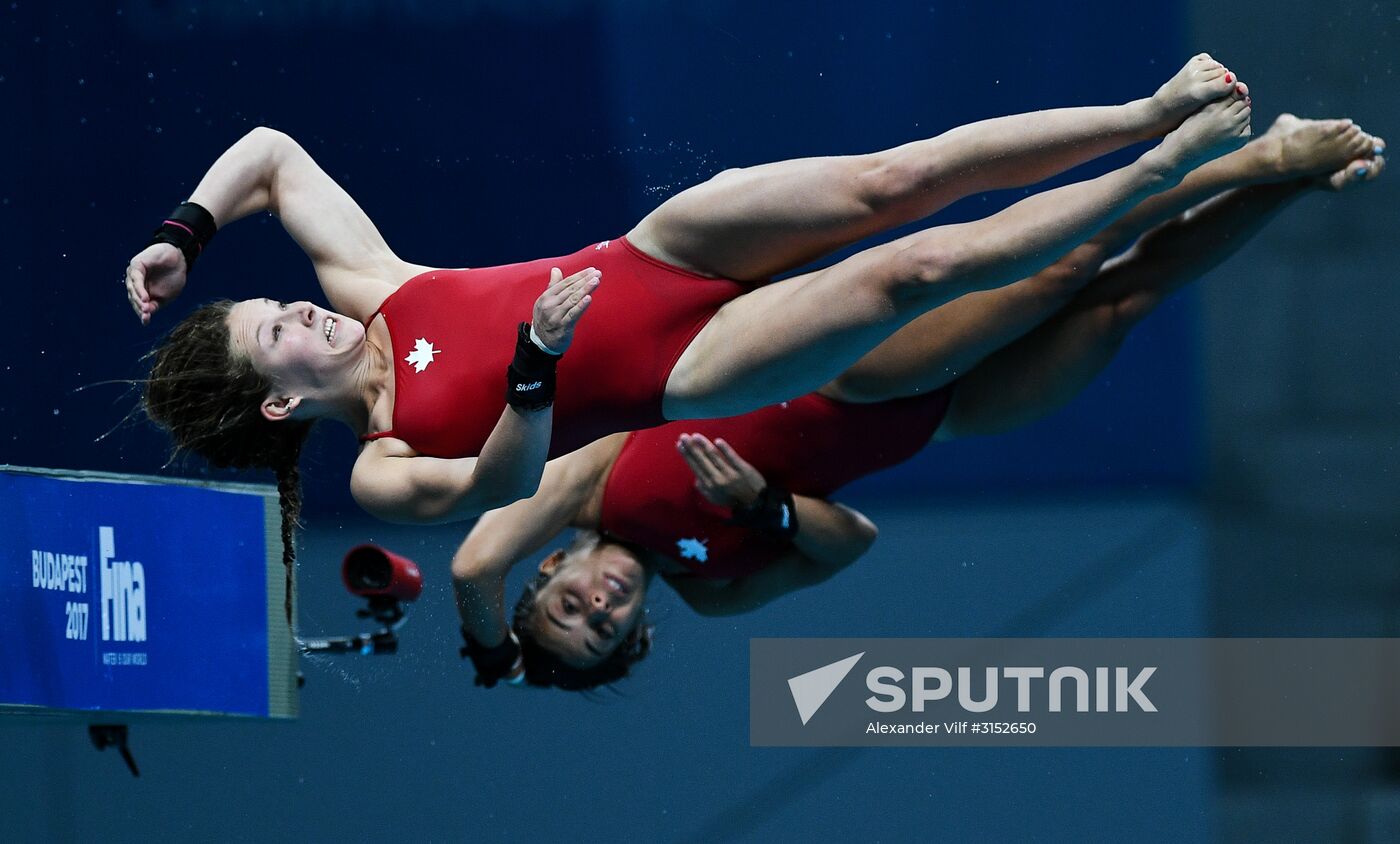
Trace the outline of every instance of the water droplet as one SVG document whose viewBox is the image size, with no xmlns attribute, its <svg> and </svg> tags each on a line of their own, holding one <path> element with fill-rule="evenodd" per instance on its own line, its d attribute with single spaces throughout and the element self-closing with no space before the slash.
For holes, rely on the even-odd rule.
<svg viewBox="0 0 1400 844">
<path fill-rule="evenodd" d="M 60 415 L 60 410 L 56 408 L 54 409 L 53 410 L 53 415 L 56 416 Z"/>
<path fill-rule="evenodd" d="M 152 72 L 148 72 L 147 75 L 147 79 L 149 80 L 154 78 L 154 73 Z"/>
</svg>

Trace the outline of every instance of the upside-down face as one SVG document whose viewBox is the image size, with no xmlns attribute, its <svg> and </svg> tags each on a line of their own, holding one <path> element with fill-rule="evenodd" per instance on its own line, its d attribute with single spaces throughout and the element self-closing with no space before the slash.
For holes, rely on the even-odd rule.
<svg viewBox="0 0 1400 844">
<path fill-rule="evenodd" d="M 566 663 L 576 668 L 591 668 L 612 653 L 633 631 L 643 614 L 649 574 L 632 552 L 616 544 L 602 543 L 587 551 L 568 554 L 556 552 L 541 562 L 540 571 L 552 576 L 537 592 L 530 627 L 536 641 Z"/>
</svg>

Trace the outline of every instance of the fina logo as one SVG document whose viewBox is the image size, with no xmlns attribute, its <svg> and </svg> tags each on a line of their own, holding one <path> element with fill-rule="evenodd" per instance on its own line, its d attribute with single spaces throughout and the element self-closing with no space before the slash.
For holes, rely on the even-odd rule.
<svg viewBox="0 0 1400 844">
<path fill-rule="evenodd" d="M 103 641 L 132 642 L 144 642 L 147 638 L 146 584 L 143 565 L 136 561 L 115 561 L 114 529 L 105 525 L 99 528 L 102 637 Z"/>
</svg>

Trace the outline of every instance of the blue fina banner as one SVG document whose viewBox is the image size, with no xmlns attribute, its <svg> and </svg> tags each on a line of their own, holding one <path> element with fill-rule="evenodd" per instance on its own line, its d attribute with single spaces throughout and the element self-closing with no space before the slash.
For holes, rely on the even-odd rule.
<svg viewBox="0 0 1400 844">
<path fill-rule="evenodd" d="M 294 666 L 284 617 L 280 552 L 270 571 L 269 523 L 276 514 L 276 493 L 271 487 L 207 484 L 94 473 L 48 472 L 0 466 L 0 499 L 6 514 L 0 533 L 0 711 L 108 711 L 261 716 L 289 715 L 287 678 Z"/>
</svg>

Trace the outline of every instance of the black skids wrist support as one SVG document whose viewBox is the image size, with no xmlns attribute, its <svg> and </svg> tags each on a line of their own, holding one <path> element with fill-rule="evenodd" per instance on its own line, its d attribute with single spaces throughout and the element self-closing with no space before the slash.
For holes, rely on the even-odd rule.
<svg viewBox="0 0 1400 844">
<path fill-rule="evenodd" d="M 553 355 L 542 350 L 530 338 L 530 323 L 522 322 L 518 328 L 514 358 L 507 371 L 506 401 L 511 406 L 524 411 L 537 411 L 549 407 L 554 402 L 556 382 L 556 366 L 562 355 Z"/>
<path fill-rule="evenodd" d="M 521 657 L 521 648 L 513 633 L 508 633 L 505 639 L 498 646 L 486 647 L 477 642 L 464 626 L 460 629 L 464 644 L 459 651 L 461 657 L 470 658 L 476 671 L 475 684 L 487 688 L 494 688 L 502 679 L 507 679 L 515 669 Z"/>
<path fill-rule="evenodd" d="M 185 258 L 187 272 L 190 270 L 206 244 L 212 239 L 217 230 L 214 218 L 206 209 L 193 202 L 183 202 L 154 230 L 152 238 L 146 246 L 158 243 L 168 243 L 180 249 Z"/>
<path fill-rule="evenodd" d="M 760 493 L 757 499 L 748 507 L 738 506 L 732 507 L 730 523 L 759 532 L 779 541 L 791 541 L 799 529 L 794 501 L 791 492 L 770 483 Z"/>
</svg>

